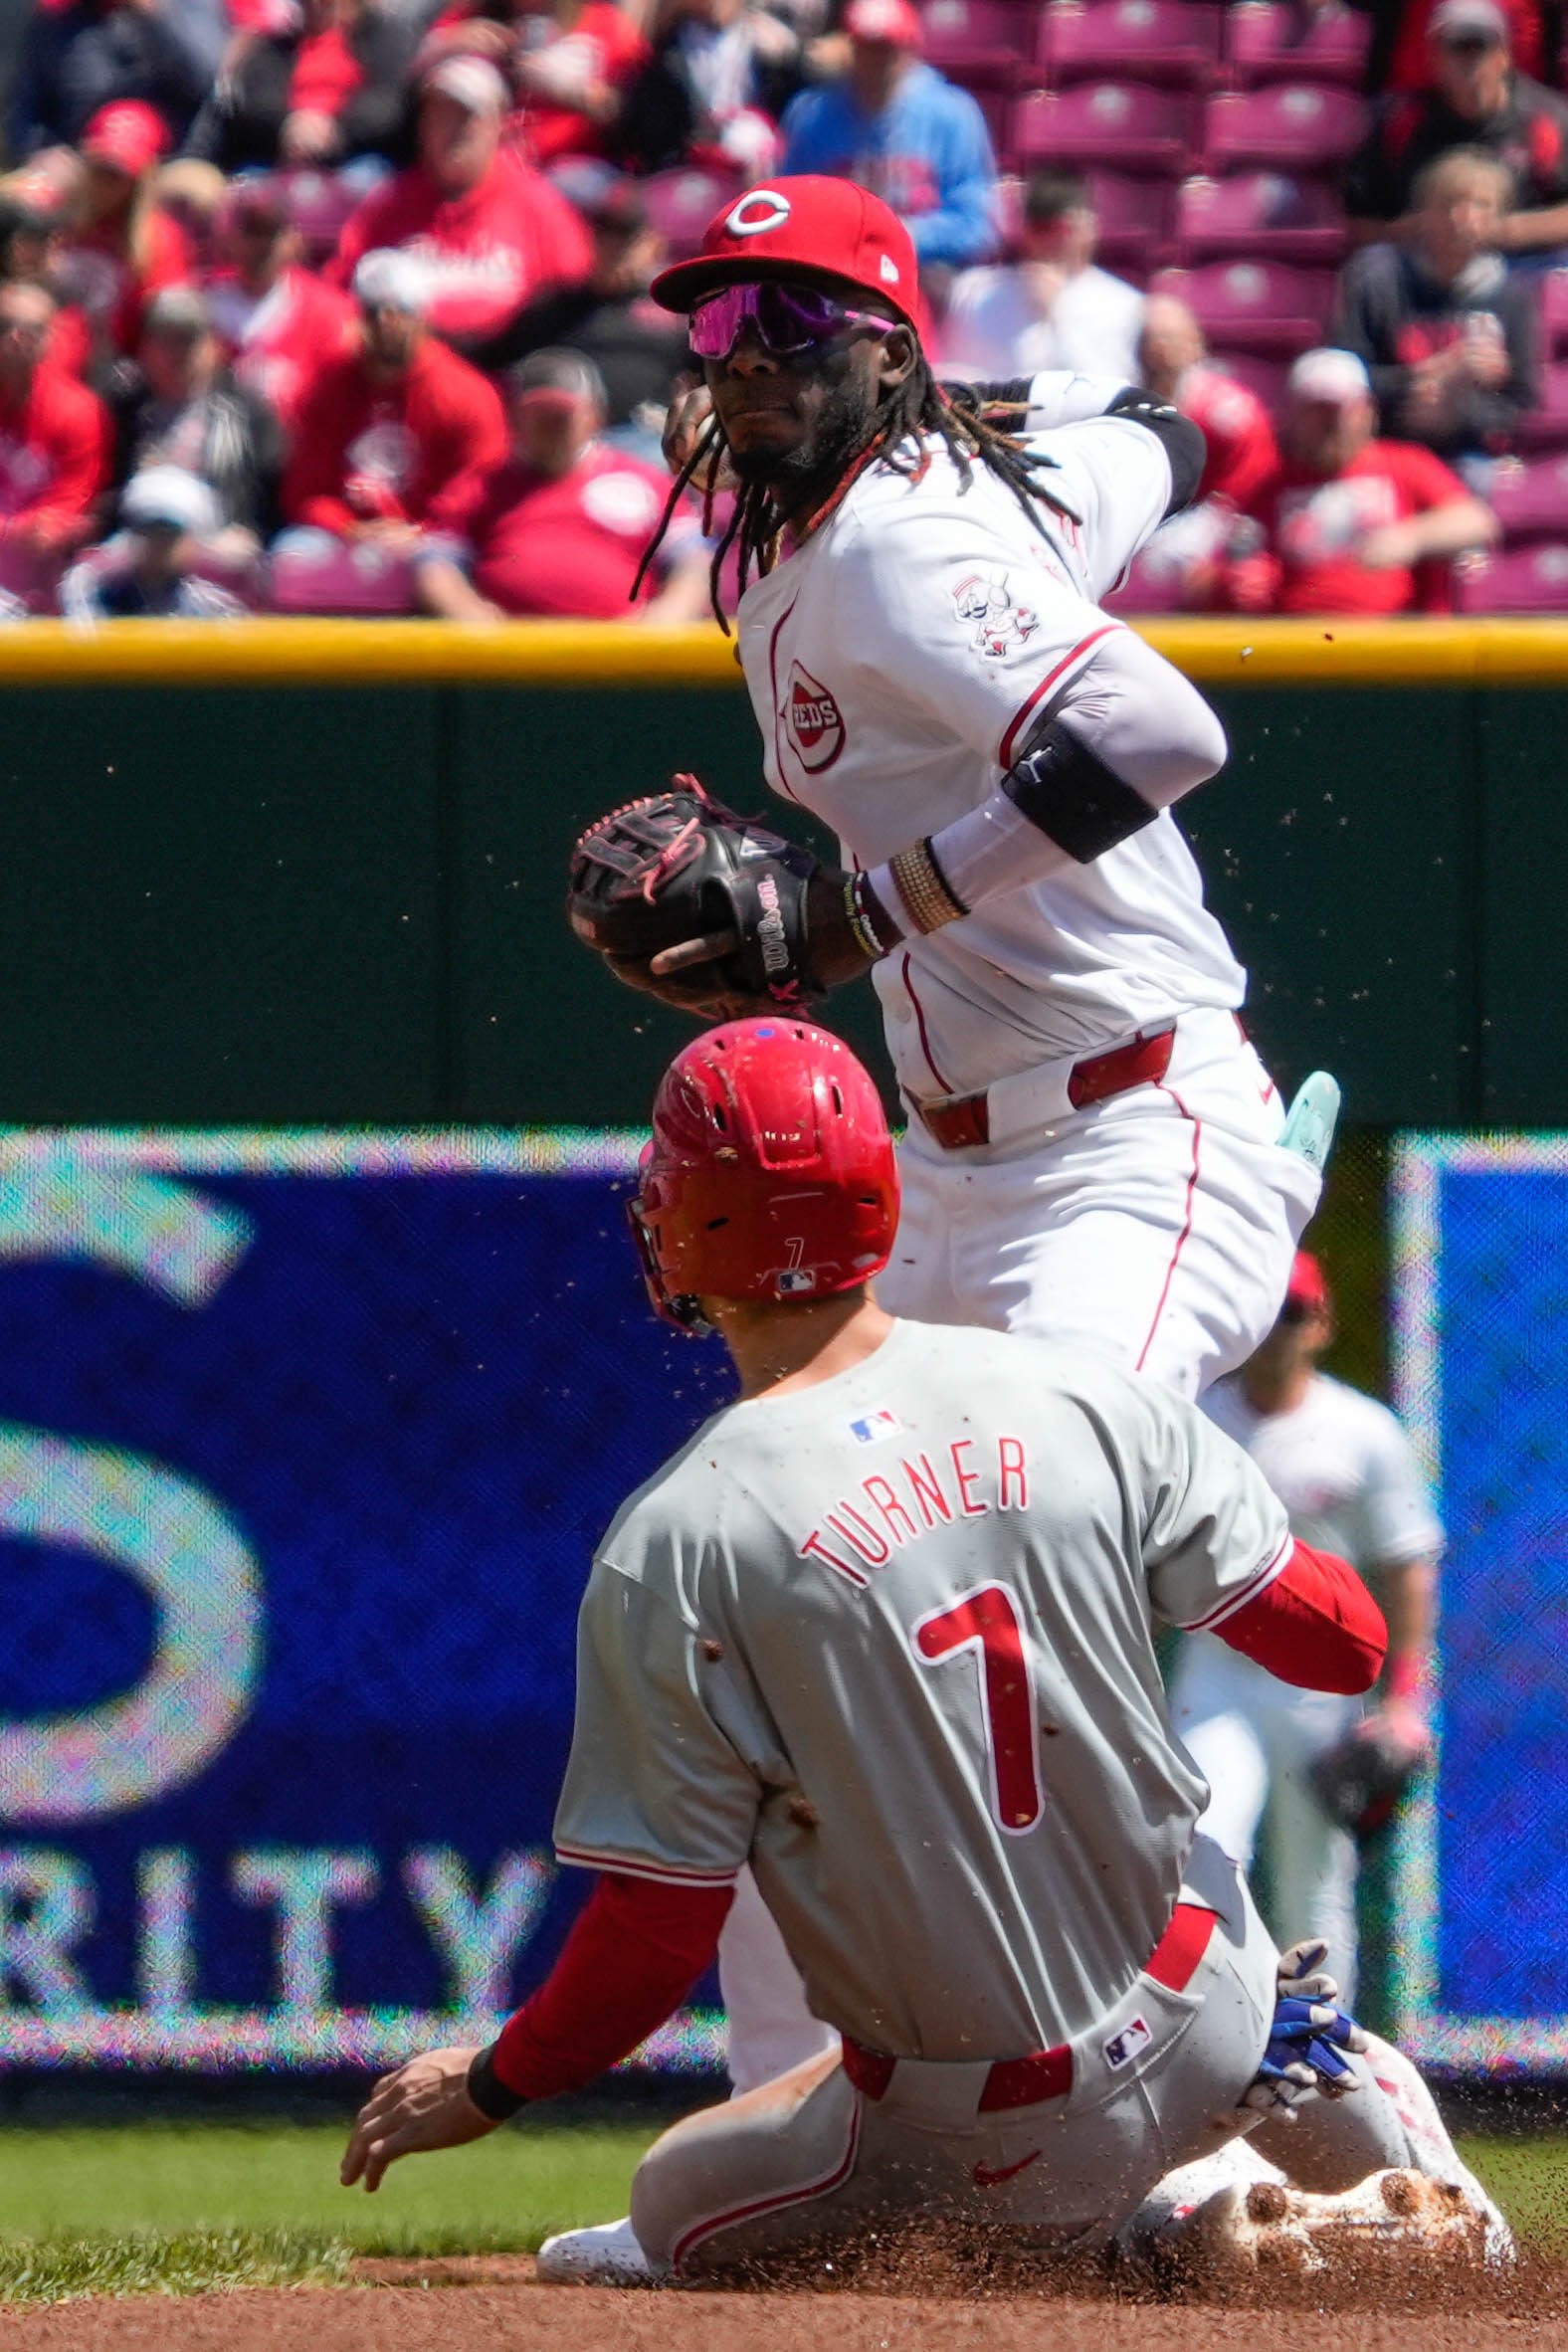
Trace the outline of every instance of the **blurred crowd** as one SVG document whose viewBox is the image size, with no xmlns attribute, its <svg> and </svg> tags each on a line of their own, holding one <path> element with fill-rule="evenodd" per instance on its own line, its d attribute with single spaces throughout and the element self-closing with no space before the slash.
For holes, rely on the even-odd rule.
<svg viewBox="0 0 1568 2352">
<path fill-rule="evenodd" d="M 1010 377 L 1060 365 L 1142 381 L 1193 414 L 1210 439 L 1203 494 L 1143 555 L 1121 598 L 1133 608 L 1298 613 L 1529 608 L 1568 600 L 1568 374 L 1553 361 L 1568 324 L 1568 107 L 1559 92 L 1559 11 L 1527 0 L 1237 0 L 1231 8 L 1166 0 L 36 0 L 12 68 L 0 201 L 0 611 L 5 617 L 421 612 L 475 623 L 527 614 L 677 621 L 706 610 L 709 551 L 697 510 L 679 516 L 646 578 L 640 557 L 669 492 L 659 426 L 688 357 L 682 325 L 648 298 L 650 279 L 731 195 L 777 171 L 842 173 L 876 188 L 907 218 L 920 256 L 933 351 L 947 376 Z M 1311 98 L 1339 143 L 1325 162 Z"/>
</svg>

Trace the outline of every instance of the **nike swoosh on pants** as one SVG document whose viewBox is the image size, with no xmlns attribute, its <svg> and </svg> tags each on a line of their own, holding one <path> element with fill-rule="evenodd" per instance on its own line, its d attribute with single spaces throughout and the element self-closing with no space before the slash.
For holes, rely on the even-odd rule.
<svg viewBox="0 0 1568 2352">
<path fill-rule="evenodd" d="M 1018 2174 L 1038 2160 L 1043 2153 L 1038 2147 L 1016 2162 L 1003 2167 L 992 2168 L 978 2162 L 973 2167 L 972 2177 L 977 2185 L 984 2187 L 999 2185 Z"/>
</svg>

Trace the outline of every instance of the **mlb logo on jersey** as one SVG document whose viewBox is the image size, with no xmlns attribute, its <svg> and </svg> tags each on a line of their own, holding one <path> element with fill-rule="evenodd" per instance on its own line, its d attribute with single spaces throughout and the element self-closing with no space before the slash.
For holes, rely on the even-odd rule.
<svg viewBox="0 0 1568 2352">
<path fill-rule="evenodd" d="M 802 766 L 811 774 L 819 774 L 832 766 L 844 748 L 845 724 L 833 694 L 797 662 L 790 672 L 785 719 L 789 736 Z"/>
<path fill-rule="evenodd" d="M 849 1423 L 851 1436 L 861 1445 L 872 1445 L 901 1433 L 902 1425 L 897 1416 L 889 1410 L 882 1409 Z"/>
<path fill-rule="evenodd" d="M 1118 2070 L 1128 2064 L 1152 2040 L 1151 2030 L 1141 2015 L 1137 2015 L 1119 2032 L 1104 2043 L 1102 2056 L 1110 2070 Z"/>
</svg>

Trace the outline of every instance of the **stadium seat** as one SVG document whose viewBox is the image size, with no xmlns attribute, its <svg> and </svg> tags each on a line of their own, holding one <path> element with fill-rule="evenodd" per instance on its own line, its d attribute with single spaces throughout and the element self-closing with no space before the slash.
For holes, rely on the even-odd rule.
<svg viewBox="0 0 1568 2352">
<path fill-rule="evenodd" d="M 1276 82 L 1336 84 L 1360 90 L 1364 78 L 1372 28 L 1369 14 L 1342 5 L 1307 17 L 1301 8 L 1274 0 L 1242 0 L 1228 11 L 1226 60 L 1238 88 L 1250 89 Z"/>
<path fill-rule="evenodd" d="M 951 79 L 971 88 L 997 86 L 1015 91 L 1045 77 L 1029 70 L 1035 19 L 1027 0 L 931 0 L 922 12 L 926 61 Z"/>
<path fill-rule="evenodd" d="M 1184 96 L 1147 87 L 1118 83 L 1076 86 L 1063 92 L 1036 94 L 1023 99 L 1015 109 L 1009 142 L 1009 162 L 1016 166 L 1060 164 L 1075 167 L 1101 165 L 1138 174 L 1177 177 L 1191 166 L 1194 127 L 1192 105 Z"/>
<path fill-rule="evenodd" d="M 1036 56 L 1057 89 L 1080 82 L 1133 76 L 1140 82 L 1203 92 L 1213 88 L 1220 75 L 1222 9 L 1194 0 L 1056 0 L 1042 12 Z"/>
<path fill-rule="evenodd" d="M 1283 84 L 1244 93 L 1218 95 L 1208 100 L 1201 129 L 1201 155 L 1204 168 L 1213 174 L 1248 166 L 1274 166 L 1309 174 L 1322 172 L 1344 163 L 1360 142 L 1366 122 L 1365 102 L 1353 92 L 1328 86 Z"/>
<path fill-rule="evenodd" d="M 1541 338 L 1544 357 L 1553 358 L 1568 352 L 1568 270 L 1558 269 L 1547 273 L 1541 281 Z"/>
<path fill-rule="evenodd" d="M 1088 200 L 1098 220 L 1097 259 L 1105 266 L 1142 278 L 1176 258 L 1172 238 L 1172 195 L 1166 184 L 1095 171 L 1087 174 Z M 995 208 L 1004 250 L 1016 253 L 1022 233 L 1025 181 L 1013 175 L 998 182 Z"/>
<path fill-rule="evenodd" d="M 407 614 L 414 609 L 412 564 L 406 555 L 385 552 L 371 543 L 353 545 L 314 528 L 295 528 L 283 532 L 270 551 L 267 606 L 279 614 L 376 617 Z"/>
<path fill-rule="evenodd" d="M 1509 459 L 1498 464 L 1487 490 L 1487 498 L 1502 527 L 1505 543 L 1511 545 L 1547 538 L 1568 542 L 1568 453 L 1527 463 Z"/>
<path fill-rule="evenodd" d="M 1322 182 L 1298 179 L 1278 172 L 1256 171 L 1221 180 L 1198 176 L 1186 180 L 1177 192 L 1175 233 L 1184 263 L 1234 257 L 1332 266 L 1342 258 L 1347 240 L 1343 213 L 1334 191 Z"/>
<path fill-rule="evenodd" d="M 1150 291 L 1178 295 L 1191 304 L 1212 344 L 1269 354 L 1293 355 L 1319 342 L 1333 297 L 1334 273 L 1305 271 L 1277 263 L 1233 261 L 1212 263 L 1190 270 L 1170 269 L 1157 274 Z"/>
<path fill-rule="evenodd" d="M 1550 362 L 1541 369 L 1542 395 L 1539 405 L 1523 417 L 1515 428 L 1515 440 L 1520 450 L 1551 451 L 1568 449 L 1568 365 Z"/>
<path fill-rule="evenodd" d="M 1568 610 L 1568 546 L 1553 543 L 1524 545 L 1492 556 L 1464 560 L 1456 566 L 1455 609 L 1462 614 L 1553 614 Z"/>
<path fill-rule="evenodd" d="M 748 174 L 724 173 L 692 167 L 676 167 L 647 177 L 639 186 L 651 225 L 663 234 L 672 260 L 686 259 L 698 250 L 706 223 L 723 205 L 737 197 L 747 184 Z"/>
<path fill-rule="evenodd" d="M 1253 391 L 1276 421 L 1284 408 L 1289 360 L 1252 351 L 1215 347 L 1211 353 L 1212 363 L 1219 370 Z"/>
<path fill-rule="evenodd" d="M 352 179 L 336 173 L 302 170 L 279 172 L 274 181 L 286 204 L 291 221 L 300 237 L 306 265 L 317 267 L 335 252 L 344 226 L 363 200 L 366 188 Z"/>
</svg>

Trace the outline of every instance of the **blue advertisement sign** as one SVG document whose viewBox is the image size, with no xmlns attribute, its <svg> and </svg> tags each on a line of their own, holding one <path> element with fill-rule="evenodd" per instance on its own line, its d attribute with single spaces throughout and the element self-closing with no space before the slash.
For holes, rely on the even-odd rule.
<svg viewBox="0 0 1568 2352">
<path fill-rule="evenodd" d="M 1434 1786 L 1403 1817 L 1398 1860 L 1400 2036 L 1419 2059 L 1464 2070 L 1568 2069 L 1568 1988 L 1563 1957 L 1568 1908 L 1568 1137 L 1416 1136 L 1401 1138 L 1395 1159 L 1397 1402 L 1433 1479 L 1448 1537 L 1440 1598 L 1441 1753 Z"/>
<path fill-rule="evenodd" d="M 612 1134 L 67 1134 L 0 1138 L 0 2064 L 222 2068 L 386 2063 L 431 2041 L 483 2035 L 547 1968 L 585 1885 L 553 1862 L 548 1836 L 571 1723 L 575 1613 L 594 1545 L 617 1505 L 726 1393 L 724 1359 L 668 1331 L 649 1311 L 623 1214 L 636 1139 Z M 688 2012 L 644 2053 L 653 2065 L 712 2062 L 714 2019 Z"/>
</svg>

